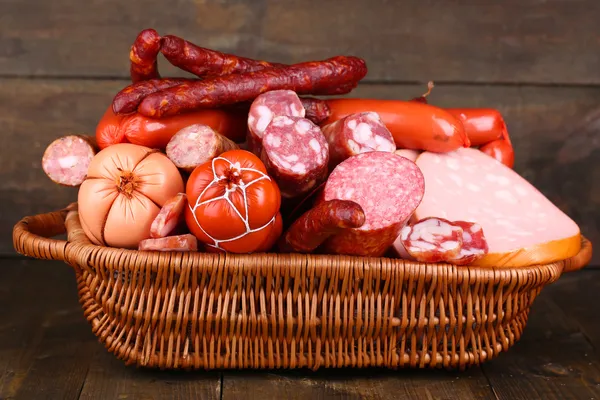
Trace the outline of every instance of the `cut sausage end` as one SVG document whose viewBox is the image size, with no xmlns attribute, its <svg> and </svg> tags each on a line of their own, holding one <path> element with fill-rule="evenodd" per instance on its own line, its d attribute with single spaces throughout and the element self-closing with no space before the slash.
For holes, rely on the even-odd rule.
<svg viewBox="0 0 600 400">
<path fill-rule="evenodd" d="M 47 176 L 56 183 L 67 186 L 79 186 L 85 180 L 90 162 L 96 153 L 96 149 L 93 143 L 94 139 L 76 135 L 70 135 L 54 140 L 47 148 L 44 153 L 42 160 L 42 167 Z"/>
</svg>

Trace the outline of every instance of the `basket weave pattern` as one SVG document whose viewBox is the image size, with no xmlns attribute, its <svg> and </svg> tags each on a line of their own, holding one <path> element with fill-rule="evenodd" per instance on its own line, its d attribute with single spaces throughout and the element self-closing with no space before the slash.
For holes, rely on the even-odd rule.
<svg viewBox="0 0 600 400">
<path fill-rule="evenodd" d="M 396 259 L 290 254 L 223 255 L 219 254 L 144 252 L 95 246 L 89 242 L 81 228 L 74 203 L 65 210 L 25 218 L 15 226 L 13 234 L 15 248 L 23 254 L 38 258 L 63 260 L 75 269 L 81 306 L 94 332 L 107 349 L 127 364 L 174 369 L 257 368 L 384 367 L 429 367 L 462 368 L 482 363 L 509 349 L 520 337 L 526 324 L 530 306 L 543 287 L 559 278 L 563 271 L 581 268 L 591 258 L 591 245 L 584 239 L 582 252 L 570 261 L 513 269 L 458 267 L 447 264 L 425 264 Z M 46 238 L 64 232 L 66 224 L 68 242 Z"/>
</svg>

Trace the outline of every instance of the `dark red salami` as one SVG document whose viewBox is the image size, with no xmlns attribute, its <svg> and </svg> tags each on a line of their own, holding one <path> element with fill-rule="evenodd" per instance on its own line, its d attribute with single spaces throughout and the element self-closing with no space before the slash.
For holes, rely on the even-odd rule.
<svg viewBox="0 0 600 400">
<path fill-rule="evenodd" d="M 462 244 L 462 248 L 457 256 L 449 259 L 449 262 L 458 265 L 465 265 L 470 264 L 486 255 L 488 252 L 488 245 L 481 225 L 475 223 L 463 221 L 455 221 L 452 223 L 463 229 Z"/>
<path fill-rule="evenodd" d="M 463 243 L 463 229 L 459 226 L 443 218 L 429 217 L 410 225 L 405 226 L 401 231 L 398 239 L 394 246 L 400 255 L 404 250 L 416 261 L 433 263 L 447 261 L 459 256 Z"/>
<path fill-rule="evenodd" d="M 340 199 L 353 201 L 360 205 L 366 215 L 365 223 L 359 228 L 346 230 L 328 239 L 323 246 L 325 253 L 367 256 L 382 256 L 392 244 L 423 198 L 424 192 L 424 177 L 415 163 L 407 159 L 388 152 L 374 151 L 353 156 L 339 164 L 332 172 L 328 179 L 323 192 L 322 200 Z"/>
<path fill-rule="evenodd" d="M 50 144 L 45 151 L 42 160 L 42 167 L 47 176 L 54 182 L 66 186 L 78 186 L 83 182 L 87 175 L 88 167 L 97 150 L 94 138 L 77 135 L 70 135 L 56 139 Z"/>
<path fill-rule="evenodd" d="M 130 74 L 133 83 L 153 79 L 160 78 L 157 63 L 157 56 L 161 46 L 161 38 L 155 29 L 145 29 L 139 33 L 130 49 Z"/>
<path fill-rule="evenodd" d="M 396 148 L 393 136 L 383 123 L 377 113 L 373 112 L 363 112 L 349 115 L 339 120 L 327 125 L 321 127 L 322 131 L 326 138 L 329 144 L 330 154 L 330 168 L 334 167 L 344 160 L 354 155 L 371 151 L 394 152 Z"/>
<path fill-rule="evenodd" d="M 271 122 L 263 134 L 261 158 L 265 164 L 269 173 L 276 181 L 280 189 L 282 197 L 291 198 L 307 193 L 325 180 L 328 171 L 327 166 L 329 159 L 329 150 L 327 142 L 320 129 L 308 119 L 299 117 L 277 116 Z"/>
<path fill-rule="evenodd" d="M 213 159 L 222 153 L 239 148 L 234 142 L 224 136 L 217 133 L 208 125 L 200 124 L 193 124 L 177 132 L 171 139 L 166 147 L 166 153 L 170 160 L 179 168 L 187 172 L 191 172 L 198 166 Z"/>
<path fill-rule="evenodd" d="M 299 98 L 296 93 L 290 90 L 273 90 L 260 95 L 252 102 L 248 115 L 248 130 L 247 141 L 249 150 L 260 156 L 262 148 L 261 146 L 263 133 L 274 117 L 278 116 L 305 117 L 305 110 Z"/>
</svg>

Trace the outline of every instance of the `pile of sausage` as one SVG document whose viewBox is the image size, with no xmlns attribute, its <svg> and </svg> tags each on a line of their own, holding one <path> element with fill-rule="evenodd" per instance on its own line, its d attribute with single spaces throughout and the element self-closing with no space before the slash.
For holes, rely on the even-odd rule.
<svg viewBox="0 0 600 400">
<path fill-rule="evenodd" d="M 499 112 L 491 109 L 445 109 L 428 104 L 427 94 L 411 100 L 386 100 L 333 97 L 350 93 L 367 74 L 366 61 L 354 56 L 336 56 L 325 60 L 286 65 L 240 57 L 204 48 L 172 35 L 161 36 L 151 28 L 140 32 L 130 50 L 132 84 L 119 91 L 98 123 L 95 138 L 73 135 L 57 139 L 48 146 L 41 163 L 45 172 L 57 184 L 86 187 L 85 193 L 80 189 L 79 214 L 85 229 L 93 243 L 151 250 L 174 251 L 224 251 L 242 253 L 268 251 L 383 256 L 400 241 L 400 256 L 420 261 L 468 264 L 489 251 L 481 227 L 474 223 L 433 218 L 416 221 L 413 216 L 425 193 L 424 176 L 414 161 L 421 152 L 445 153 L 473 146 L 511 168 L 515 159 L 506 126 Z M 137 152 L 143 160 L 155 151 L 165 156 L 179 171 L 185 190 L 173 189 L 170 198 L 156 201 L 142 189 L 149 175 L 138 167 Z M 147 225 L 137 238 L 111 238 L 101 220 L 112 220 L 120 197 L 127 195 L 122 207 L 134 209 L 137 193 L 156 206 L 143 219 Z M 114 191 L 116 200 L 104 207 L 100 217 L 82 207 L 83 203 L 93 207 L 90 178 L 106 180 L 101 189 Z M 180 69 L 196 75 L 197 79 L 161 78 L 156 57 L 160 54 Z M 101 172 L 101 162 L 95 159 L 104 153 L 102 160 L 111 174 L 92 177 L 88 169 L 94 161 Z M 169 176 L 164 166 L 151 176 Z M 121 157 L 131 157 L 131 172 Z"/>
</svg>

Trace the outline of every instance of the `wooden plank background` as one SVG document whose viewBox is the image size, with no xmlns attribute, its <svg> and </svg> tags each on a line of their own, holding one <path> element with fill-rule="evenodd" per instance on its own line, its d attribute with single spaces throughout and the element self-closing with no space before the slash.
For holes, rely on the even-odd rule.
<svg viewBox="0 0 600 400">
<path fill-rule="evenodd" d="M 86 2 L 26 0 L 5 0 L 0 3 L 0 119 L 1 137 L 0 202 L 0 254 L 13 254 L 10 229 L 21 216 L 57 209 L 76 199 L 76 190 L 52 185 L 39 168 L 44 147 L 55 138 L 68 133 L 93 133 L 97 122 L 116 92 L 128 83 L 128 50 L 138 31 L 152 26 L 162 34 L 177 34 L 203 46 L 247 56 L 289 63 L 324 58 L 339 54 L 351 54 L 364 57 L 370 70 L 365 80 L 351 96 L 402 99 L 422 94 L 428 79 L 437 82 L 430 102 L 441 106 L 494 107 L 503 112 L 516 148 L 516 169 L 577 221 L 593 243 L 600 243 L 600 41 L 600 2 L 593 0 L 514 0 L 481 3 L 453 0 L 361 1 L 309 0 L 207 0 L 139 1 L 95 0 Z M 160 59 L 161 70 L 165 76 L 185 75 Z M 600 255 L 597 251 L 592 264 L 600 265 Z"/>
</svg>

